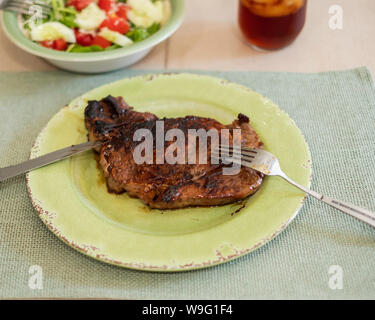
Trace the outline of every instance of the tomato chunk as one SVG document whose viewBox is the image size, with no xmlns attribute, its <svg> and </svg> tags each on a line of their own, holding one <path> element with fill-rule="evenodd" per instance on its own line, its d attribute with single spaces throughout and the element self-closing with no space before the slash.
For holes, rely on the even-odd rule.
<svg viewBox="0 0 375 320">
<path fill-rule="evenodd" d="M 104 20 L 100 26 L 100 28 L 102 28 L 106 27 L 111 30 L 114 31 L 124 34 L 128 32 L 130 28 L 130 25 L 125 19 L 117 17 L 116 15 L 111 15 Z"/>
<path fill-rule="evenodd" d="M 54 41 L 41 41 L 41 45 L 47 48 L 49 48 L 53 49 L 53 45 Z"/>
<path fill-rule="evenodd" d="M 68 46 L 67 42 L 63 39 L 61 39 L 63 38 L 52 41 L 42 41 L 41 44 L 43 46 L 47 48 L 48 48 L 60 51 L 64 51 L 66 50 Z"/>
<path fill-rule="evenodd" d="M 76 8 L 76 10 L 80 11 L 87 7 L 93 0 L 68 0 L 66 6 L 72 6 Z"/>
<path fill-rule="evenodd" d="M 98 35 L 93 38 L 92 46 L 93 45 L 97 45 L 103 48 L 104 49 L 110 46 L 111 46 L 112 43 L 104 38 Z"/>
<path fill-rule="evenodd" d="M 53 42 L 53 49 L 61 51 L 65 51 L 66 50 L 68 46 L 67 42 L 63 39 L 58 39 Z"/>
<path fill-rule="evenodd" d="M 119 3 L 118 6 L 118 10 L 116 11 L 116 15 L 119 17 L 124 19 L 127 20 L 127 11 L 129 10 L 129 6 L 128 6 L 125 4 Z"/>
<path fill-rule="evenodd" d="M 77 29 L 74 30 L 75 34 L 76 40 L 79 45 L 86 46 L 91 46 L 94 38 L 91 34 L 86 34 L 88 33 L 81 32 Z"/>
<path fill-rule="evenodd" d="M 115 6 L 115 1 L 113 0 L 99 0 L 98 3 L 99 8 L 108 12 L 109 11 Z"/>
</svg>

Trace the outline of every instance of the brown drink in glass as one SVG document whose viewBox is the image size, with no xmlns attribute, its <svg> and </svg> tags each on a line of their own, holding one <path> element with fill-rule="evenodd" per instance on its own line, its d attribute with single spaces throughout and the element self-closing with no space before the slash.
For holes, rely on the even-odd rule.
<svg viewBox="0 0 375 320">
<path fill-rule="evenodd" d="M 305 21 L 307 0 L 239 0 L 239 25 L 242 32 L 248 41 L 253 47 L 265 50 L 276 50 L 287 46 L 294 41 L 303 28 Z"/>
</svg>

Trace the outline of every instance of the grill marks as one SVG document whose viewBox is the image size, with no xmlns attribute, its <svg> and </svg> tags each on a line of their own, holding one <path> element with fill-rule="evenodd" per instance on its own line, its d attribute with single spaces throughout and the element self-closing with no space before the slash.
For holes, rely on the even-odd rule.
<svg viewBox="0 0 375 320">
<path fill-rule="evenodd" d="M 146 164 L 138 165 L 134 162 L 133 155 L 134 148 L 141 142 L 133 141 L 134 132 L 140 128 L 148 129 L 153 133 L 154 145 L 154 161 L 156 150 L 156 122 L 159 118 L 150 113 L 143 113 L 135 111 L 120 97 L 109 96 L 99 101 L 89 101 L 85 111 L 85 125 L 89 132 L 89 140 L 107 141 L 96 150 L 99 154 L 99 161 L 106 179 L 109 191 L 117 193 L 128 192 L 131 196 L 140 198 L 143 202 L 153 208 L 167 209 L 194 206 L 221 205 L 242 199 L 254 193 L 262 183 L 263 175 L 256 172 L 249 168 L 241 168 L 240 173 L 234 176 L 226 176 L 222 175 L 223 164 L 194 164 Z M 164 134 L 168 129 L 177 128 L 183 131 L 187 138 L 188 129 L 204 129 L 208 131 L 213 128 L 218 130 L 239 128 L 242 130 L 241 141 L 244 146 L 258 148 L 262 146 L 254 130 L 250 127 L 248 117 L 242 114 L 231 124 L 226 126 L 213 119 L 191 116 L 164 119 Z M 210 139 L 208 139 L 207 154 L 210 160 Z M 187 159 L 188 140 L 185 145 Z M 165 142 L 166 149 L 172 142 Z"/>
</svg>

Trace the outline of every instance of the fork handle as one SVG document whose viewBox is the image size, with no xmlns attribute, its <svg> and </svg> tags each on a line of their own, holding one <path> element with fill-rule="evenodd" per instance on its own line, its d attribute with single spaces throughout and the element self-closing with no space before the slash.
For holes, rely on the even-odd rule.
<svg viewBox="0 0 375 320">
<path fill-rule="evenodd" d="M 323 196 L 321 200 L 326 203 L 335 208 L 341 210 L 341 211 L 350 215 L 362 221 L 367 223 L 372 226 L 375 227 L 375 213 L 363 208 L 359 207 L 355 205 L 343 202 L 343 201 L 324 196 Z"/>
<path fill-rule="evenodd" d="M 322 195 L 299 184 L 294 181 L 285 175 L 279 175 L 288 182 L 312 196 L 319 200 L 320 200 L 333 207 L 358 219 L 374 227 L 375 227 L 375 213 L 363 208 L 357 206 L 352 204 L 346 203 L 342 201 L 328 197 Z"/>
</svg>

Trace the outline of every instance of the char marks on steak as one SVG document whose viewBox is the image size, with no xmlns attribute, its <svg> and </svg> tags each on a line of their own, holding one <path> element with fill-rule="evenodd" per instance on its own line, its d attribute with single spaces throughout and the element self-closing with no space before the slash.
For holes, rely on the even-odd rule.
<svg viewBox="0 0 375 320">
<path fill-rule="evenodd" d="M 104 141 L 102 145 L 95 150 L 99 153 L 99 161 L 106 179 L 108 190 L 117 193 L 128 192 L 130 196 L 139 198 L 146 204 L 153 208 L 166 209 L 180 208 L 190 206 L 199 206 L 222 205 L 243 199 L 257 191 L 263 181 L 263 175 L 247 167 L 242 167 L 237 175 L 223 175 L 223 164 L 214 164 L 210 162 L 210 139 L 208 139 L 207 152 L 208 164 L 174 164 L 136 164 L 133 158 L 134 148 L 141 142 L 133 141 L 133 135 L 137 129 L 148 129 L 153 133 L 154 145 L 154 158 L 155 160 L 156 126 L 157 116 L 151 113 L 143 112 L 138 112 L 126 104 L 122 97 L 116 97 L 109 96 L 99 101 L 89 101 L 85 111 L 85 123 L 90 141 Z M 248 117 L 241 114 L 229 125 L 224 125 L 213 119 L 194 116 L 188 116 L 180 118 L 164 118 L 164 133 L 173 128 L 179 128 L 188 138 L 188 129 L 218 129 L 216 130 L 241 128 L 241 145 L 253 148 L 261 148 L 263 144 L 259 140 L 257 134 L 250 126 Z M 186 139 L 186 156 L 188 151 L 188 139 Z M 165 142 L 165 149 L 173 142 Z"/>
</svg>

